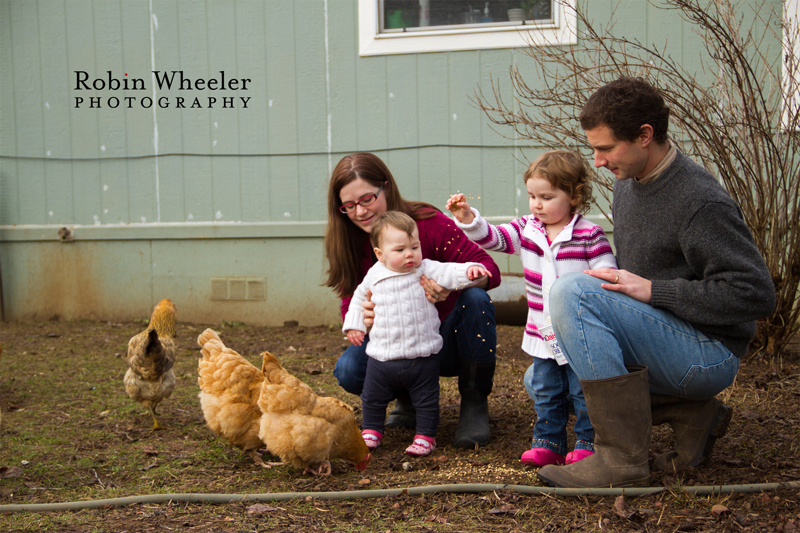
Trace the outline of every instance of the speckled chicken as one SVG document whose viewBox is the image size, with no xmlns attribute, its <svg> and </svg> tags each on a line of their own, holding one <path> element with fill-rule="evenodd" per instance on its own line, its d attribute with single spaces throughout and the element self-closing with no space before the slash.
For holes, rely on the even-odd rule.
<svg viewBox="0 0 800 533">
<path fill-rule="evenodd" d="M 340 458 L 348 461 L 360 470 L 366 469 L 371 456 L 358 428 L 352 407 L 337 399 L 329 397 L 319 397 L 304 383 L 284 370 L 274 355 L 264 352 L 262 370 L 264 377 L 258 402 L 262 412 L 259 436 L 271 453 L 278 455 L 282 460 L 316 475 L 331 475 L 330 459 Z"/>
<path fill-rule="evenodd" d="M 258 405 L 263 375 L 261 370 L 235 351 L 225 346 L 217 333 L 211 329 L 207 329 L 197 337 L 202 356 L 198 364 L 198 384 L 201 390 L 199 397 L 201 406 L 207 425 L 215 434 L 226 439 L 252 458 L 257 465 L 267 468 L 276 463 L 265 463 L 258 451 L 264 445 L 259 437 L 260 422 L 262 413 Z"/>
<path fill-rule="evenodd" d="M 148 408 L 153 420 L 153 431 L 163 428 L 156 418 L 156 408 L 159 403 L 171 395 L 175 386 L 175 378 L 173 367 L 176 357 L 176 346 L 174 341 L 177 322 L 175 305 L 168 299 L 164 299 L 155 308 L 147 328 L 130 339 L 128 346 L 127 361 L 129 367 L 124 377 L 125 390 L 131 398 Z"/>
</svg>

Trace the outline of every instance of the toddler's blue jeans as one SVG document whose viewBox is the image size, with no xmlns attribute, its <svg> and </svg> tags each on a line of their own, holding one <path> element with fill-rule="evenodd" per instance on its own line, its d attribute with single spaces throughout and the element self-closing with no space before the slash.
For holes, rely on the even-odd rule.
<svg viewBox="0 0 800 533">
<path fill-rule="evenodd" d="M 570 403 L 574 408 L 576 419 L 574 429 L 576 437 L 575 449 L 580 449 L 593 451 L 594 431 L 589 420 L 586 404 L 580 382 L 577 376 L 568 365 L 560 365 L 553 359 L 534 358 L 534 362 L 528 369 L 524 377 L 524 385 L 529 395 L 534 401 L 534 406 L 537 416 L 534 428 L 531 448 L 544 448 L 563 456 L 567 454 L 567 427 Z"/>
</svg>

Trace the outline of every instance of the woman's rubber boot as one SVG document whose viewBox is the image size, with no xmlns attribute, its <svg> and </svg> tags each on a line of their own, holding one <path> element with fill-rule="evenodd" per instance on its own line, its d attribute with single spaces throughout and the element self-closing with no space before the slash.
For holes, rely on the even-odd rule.
<svg viewBox="0 0 800 533">
<path fill-rule="evenodd" d="M 455 431 L 453 444 L 458 448 L 473 449 L 488 444 L 490 439 L 490 423 L 488 407 L 488 396 L 492 391 L 495 368 L 495 362 L 481 363 L 462 359 L 459 374 L 459 388 L 461 400 L 459 420 Z"/>
<path fill-rule="evenodd" d="M 395 402 L 395 408 L 388 416 L 385 423 L 385 427 L 394 428 L 414 429 L 416 426 L 416 413 L 413 404 L 407 391 L 400 392 Z"/>
<path fill-rule="evenodd" d="M 697 401 L 662 395 L 652 394 L 651 399 L 652 425 L 669 423 L 673 430 L 675 438 L 675 449 L 661 454 L 653 461 L 653 468 L 657 470 L 676 471 L 689 467 L 694 467 L 710 459 L 715 441 L 725 435 L 731 419 L 732 409 L 715 398 Z"/>
<path fill-rule="evenodd" d="M 648 457 L 652 431 L 649 386 L 647 368 L 643 366 L 630 366 L 628 374 L 599 380 L 581 380 L 590 420 L 595 430 L 594 454 L 580 461 L 564 466 L 547 465 L 538 471 L 538 477 L 547 485 L 560 487 L 577 488 L 627 487 L 645 484 L 649 481 Z"/>
</svg>

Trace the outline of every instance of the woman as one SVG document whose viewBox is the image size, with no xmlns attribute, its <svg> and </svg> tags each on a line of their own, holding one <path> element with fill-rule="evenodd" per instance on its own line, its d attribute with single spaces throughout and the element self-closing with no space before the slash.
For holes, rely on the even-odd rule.
<svg viewBox="0 0 800 533">
<path fill-rule="evenodd" d="M 454 446 L 471 449 L 488 443 L 490 435 L 487 397 L 492 389 L 496 352 L 496 332 L 493 304 L 485 291 L 500 285 L 500 271 L 490 256 L 467 238 L 454 222 L 429 203 L 405 201 L 401 196 L 391 173 L 381 159 L 371 153 L 356 153 L 344 157 L 334 169 L 329 186 L 328 203 L 328 223 L 324 244 L 329 268 L 326 285 L 334 289 L 342 299 L 341 310 L 343 320 L 349 306 L 353 292 L 376 260 L 369 242 L 369 230 L 379 216 L 387 211 L 402 211 L 417 221 L 423 258 L 446 262 L 479 262 L 492 274 L 481 286 L 459 291 L 449 292 L 423 276 L 422 283 L 429 301 L 436 305 L 441 323 L 440 330 L 444 343 L 440 353 L 440 376 L 457 376 L 461 399 L 460 416 L 454 437 Z M 361 346 L 349 346 L 337 361 L 334 373 L 342 387 L 350 393 L 361 395 L 368 358 L 366 351 L 369 336 Z M 415 427 L 415 412 L 408 397 L 400 397 L 385 424 L 389 427 Z M 368 302 L 364 306 L 369 318 L 373 305 Z"/>
</svg>

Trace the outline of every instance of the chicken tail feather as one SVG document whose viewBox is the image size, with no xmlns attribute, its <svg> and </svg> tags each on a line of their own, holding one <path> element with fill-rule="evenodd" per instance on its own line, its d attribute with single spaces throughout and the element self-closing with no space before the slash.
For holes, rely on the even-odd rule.
<svg viewBox="0 0 800 533">
<path fill-rule="evenodd" d="M 198 344 L 202 349 L 208 341 L 213 340 L 219 341 L 221 345 L 222 342 L 218 334 L 213 329 L 208 328 L 199 335 L 197 340 Z"/>
</svg>

